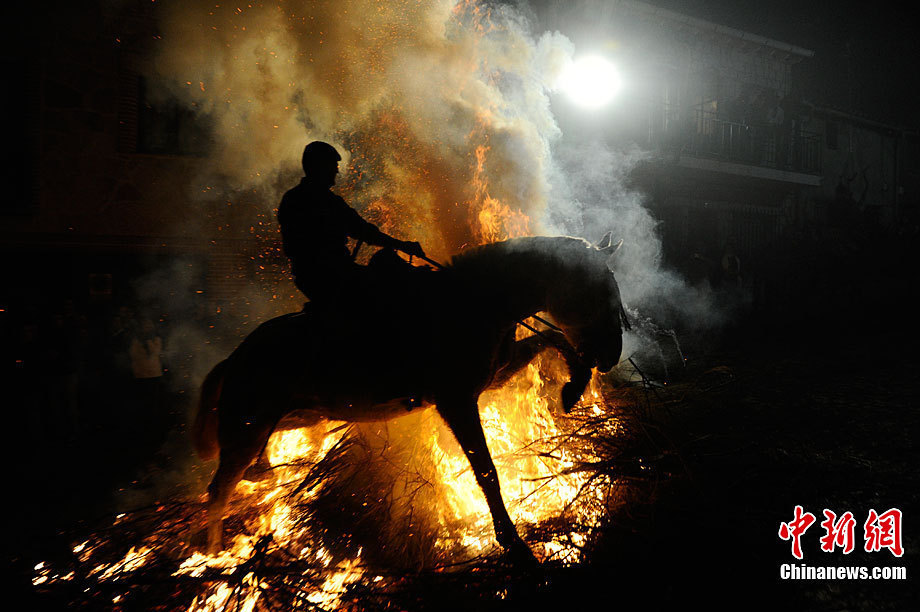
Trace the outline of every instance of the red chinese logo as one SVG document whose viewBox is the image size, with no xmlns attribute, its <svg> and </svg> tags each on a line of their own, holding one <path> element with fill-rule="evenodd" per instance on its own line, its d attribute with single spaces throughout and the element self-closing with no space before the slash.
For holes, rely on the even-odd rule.
<svg viewBox="0 0 920 612">
<path fill-rule="evenodd" d="M 883 548 L 888 548 L 894 556 L 900 557 L 904 554 L 901 541 L 901 526 L 902 512 L 896 508 L 892 508 L 880 515 L 874 509 L 870 509 L 869 515 L 864 525 L 865 533 L 865 551 L 870 552 L 879 551 Z"/>
<path fill-rule="evenodd" d="M 892 508 L 880 514 L 871 508 L 863 526 L 866 552 L 877 552 L 886 548 L 896 557 L 903 556 L 902 535 L 902 512 L 897 508 Z M 835 512 L 828 509 L 823 509 L 824 520 L 820 524 L 825 533 L 820 539 L 820 549 L 824 552 L 833 552 L 839 547 L 845 555 L 851 553 L 855 547 L 855 530 L 856 520 L 852 512 L 847 511 L 838 518 Z M 816 520 L 815 515 L 805 511 L 801 505 L 795 505 L 793 520 L 781 523 L 778 532 L 779 537 L 784 540 L 791 540 L 792 555 L 799 560 L 804 559 L 800 539 Z"/>
<path fill-rule="evenodd" d="M 821 546 L 821 550 L 825 552 L 834 552 L 835 547 L 840 546 L 843 550 L 843 554 L 848 554 L 853 551 L 855 544 L 854 534 L 856 521 L 852 513 L 847 511 L 837 520 L 835 513 L 827 509 L 823 511 L 825 518 L 821 525 L 825 530 L 825 534 L 820 540 Z"/>
<path fill-rule="evenodd" d="M 794 519 L 788 523 L 781 523 L 778 534 L 781 539 L 786 540 L 792 539 L 792 555 L 798 559 L 802 559 L 803 555 L 801 547 L 801 537 L 810 526 L 816 521 L 816 517 L 812 514 L 808 512 L 803 512 L 802 506 L 796 504 L 794 512 Z"/>
</svg>

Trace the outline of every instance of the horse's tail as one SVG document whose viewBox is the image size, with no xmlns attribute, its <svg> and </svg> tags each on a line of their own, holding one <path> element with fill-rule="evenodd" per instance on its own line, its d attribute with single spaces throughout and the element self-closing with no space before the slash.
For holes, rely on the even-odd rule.
<svg viewBox="0 0 920 612">
<path fill-rule="evenodd" d="M 202 383 L 198 410 L 192 431 L 194 445 L 198 455 L 203 460 L 209 460 L 215 458 L 219 453 L 218 431 L 218 404 L 220 396 L 225 372 L 228 361 L 224 360 L 217 364 L 206 377 Z"/>
</svg>

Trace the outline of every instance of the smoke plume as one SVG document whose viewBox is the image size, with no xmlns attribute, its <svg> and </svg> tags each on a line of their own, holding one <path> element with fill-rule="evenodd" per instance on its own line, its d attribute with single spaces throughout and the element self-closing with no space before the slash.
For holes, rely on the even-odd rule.
<svg viewBox="0 0 920 612">
<path fill-rule="evenodd" d="M 608 230 L 626 241 L 616 267 L 626 301 L 633 306 L 659 303 L 663 286 L 677 303 L 699 304 L 696 315 L 710 310 L 676 278 L 660 272 L 661 252 L 654 221 L 642 204 L 641 195 L 624 186 L 626 177 L 642 156 L 639 151 L 566 141 L 553 114 L 551 94 L 561 71 L 576 51 L 572 42 L 559 32 L 535 34 L 529 22 L 512 7 L 469 1 L 442 0 L 431 2 L 347 0 L 216 6 L 213 2 L 180 2 L 166 8 L 163 18 L 163 45 L 154 66 L 173 94 L 210 118 L 215 142 L 203 182 L 227 191 L 257 190 L 257 214 L 271 225 L 280 196 L 299 176 L 299 155 L 305 143 L 318 138 L 334 144 L 345 157 L 337 191 L 362 214 L 399 238 L 420 240 L 428 253 L 441 260 L 471 245 L 527 234 L 573 234 L 595 240 Z"/>
<path fill-rule="evenodd" d="M 240 6 L 198 2 L 178 3 L 167 10 L 163 24 L 163 47 L 155 66 L 174 94 L 211 118 L 215 140 L 208 182 L 222 181 L 226 189 L 263 188 L 264 207 L 269 211 L 278 204 L 278 176 L 295 176 L 303 144 L 318 138 L 334 144 L 345 156 L 339 191 L 353 206 L 394 234 L 422 240 L 429 252 L 443 257 L 467 245 L 540 230 L 550 191 L 551 144 L 559 135 L 547 92 L 573 48 L 559 33 L 533 37 L 523 21 L 509 9 L 487 9 L 473 2 L 375 2 L 349 0 Z"/>
</svg>

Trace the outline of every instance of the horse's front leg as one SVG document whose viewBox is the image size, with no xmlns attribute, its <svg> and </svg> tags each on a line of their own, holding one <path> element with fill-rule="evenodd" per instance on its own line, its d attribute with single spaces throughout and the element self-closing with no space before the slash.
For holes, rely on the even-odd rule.
<svg viewBox="0 0 920 612">
<path fill-rule="evenodd" d="M 561 393 L 562 404 L 565 412 L 569 413 L 582 396 L 592 376 L 592 369 L 563 334 L 554 330 L 546 330 L 541 332 L 549 344 L 558 350 L 565 361 L 569 372 L 569 380 L 563 386 Z"/>
<path fill-rule="evenodd" d="M 509 341 L 502 343 L 505 345 L 499 357 L 496 371 L 489 386 L 490 389 L 501 387 L 526 366 L 541 352 L 550 346 L 544 339 L 538 336 L 531 336 L 518 341 L 513 340 L 514 330 L 511 331 Z"/>
<path fill-rule="evenodd" d="M 591 367 L 584 362 L 575 349 L 563 334 L 554 330 L 543 330 L 540 335 L 531 336 L 514 342 L 508 347 L 506 356 L 494 375 L 490 388 L 497 388 L 503 385 L 515 374 L 532 361 L 535 356 L 547 348 L 555 348 L 564 359 L 569 373 L 569 379 L 564 385 L 561 391 L 561 397 L 564 410 L 567 414 L 582 396 L 592 376 Z"/>
<path fill-rule="evenodd" d="M 500 545 L 517 561 L 536 563 L 533 553 L 520 537 L 507 511 L 502 498 L 497 472 L 490 454 L 480 420 L 476 398 L 468 398 L 461 400 L 450 398 L 445 400 L 438 399 L 437 410 L 448 425 L 460 444 L 472 468 L 478 483 L 484 494 L 492 516 L 496 537 Z"/>
</svg>

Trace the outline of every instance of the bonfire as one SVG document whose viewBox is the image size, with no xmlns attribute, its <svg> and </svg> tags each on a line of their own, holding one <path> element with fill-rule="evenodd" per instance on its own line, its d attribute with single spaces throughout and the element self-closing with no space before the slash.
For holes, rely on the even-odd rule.
<svg viewBox="0 0 920 612">
<path fill-rule="evenodd" d="M 458 579 L 489 585 L 483 596 L 501 599 L 509 581 L 519 578 L 520 571 L 505 562 L 495 542 L 488 507 L 458 444 L 433 410 L 367 426 L 327 421 L 312 428 L 275 432 L 266 451 L 272 470 L 240 483 L 233 498 L 229 530 L 236 534 L 228 548 L 215 556 L 202 553 L 206 494 L 194 499 L 172 499 L 117 516 L 110 524 L 75 543 L 70 564 L 37 564 L 32 584 L 38 589 L 87 608 L 189 610 L 374 609 L 395 598 L 412 600 L 433 582 Z M 563 414 L 557 399 L 565 365 L 549 353 L 529 366 L 501 390 L 483 395 L 481 415 L 509 510 L 524 538 L 546 567 L 563 567 L 585 562 L 595 539 L 623 498 L 624 482 L 617 478 L 617 459 L 628 437 L 626 399 L 598 375 L 571 414 Z"/>
</svg>

